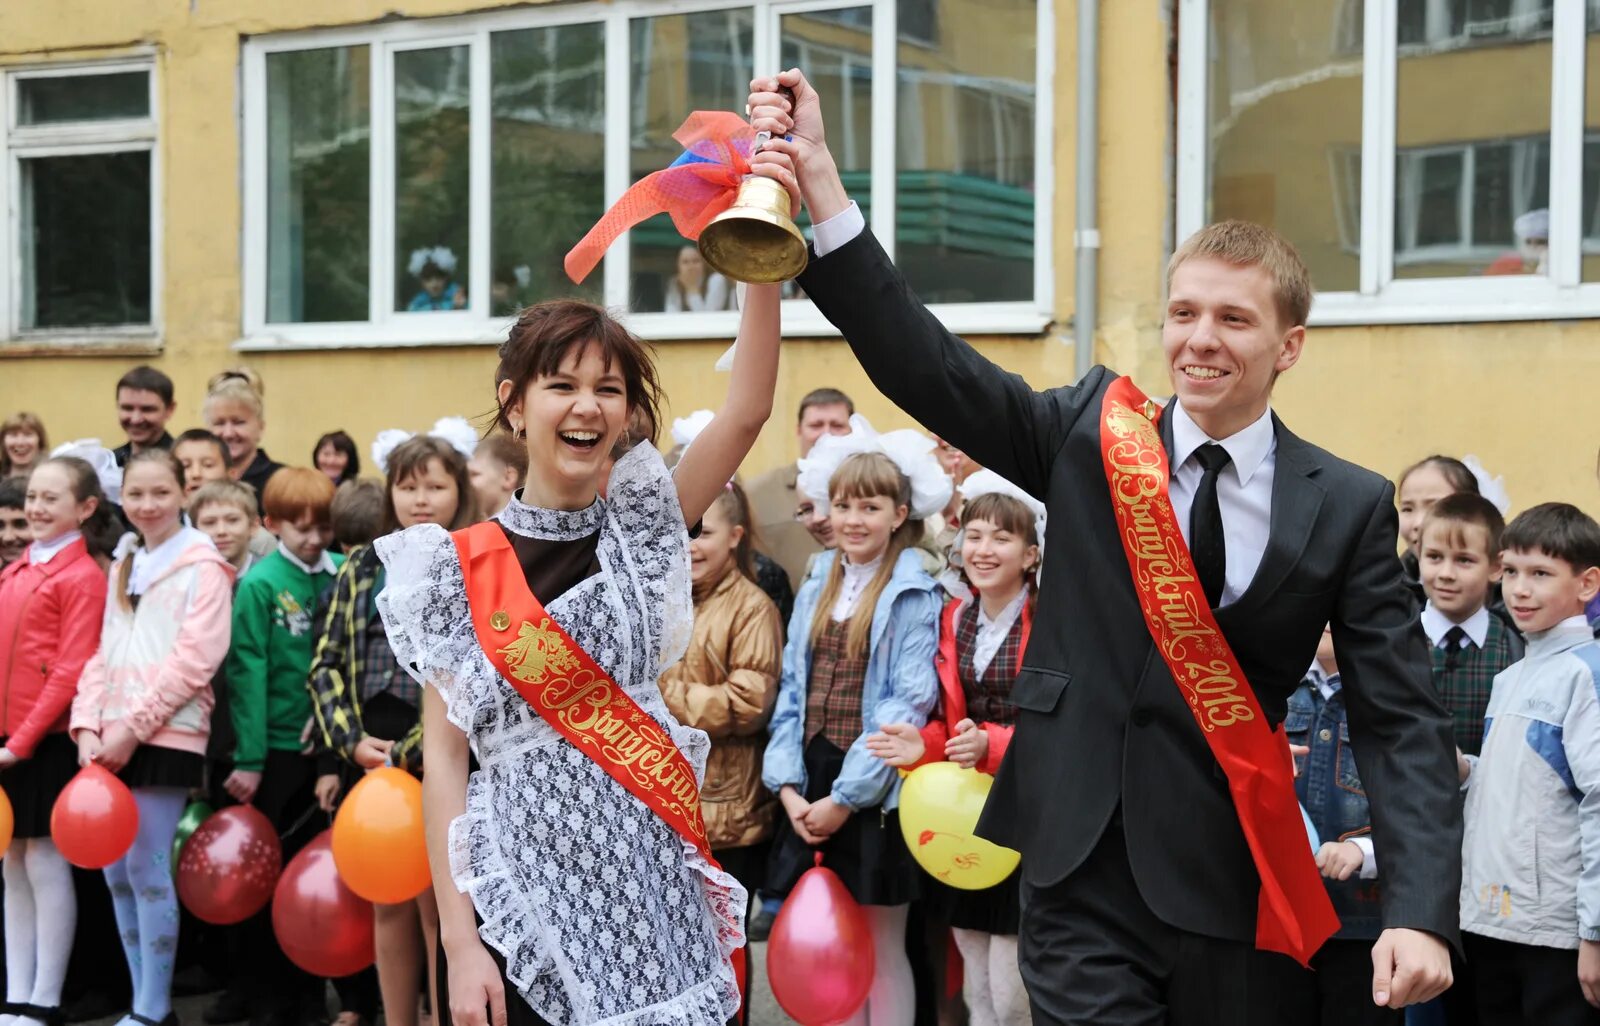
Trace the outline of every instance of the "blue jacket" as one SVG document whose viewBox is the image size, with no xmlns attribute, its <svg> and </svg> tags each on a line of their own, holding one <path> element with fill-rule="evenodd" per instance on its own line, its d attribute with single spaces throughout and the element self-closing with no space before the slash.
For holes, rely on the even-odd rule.
<svg viewBox="0 0 1600 1026">
<path fill-rule="evenodd" d="M 892 810 L 898 805 L 899 772 L 868 752 L 864 737 L 888 723 L 906 722 L 921 728 L 932 712 L 938 691 L 935 661 L 940 607 L 937 583 L 922 568 L 920 554 L 913 548 L 902 552 L 874 609 L 863 703 L 863 732 L 848 750 L 830 795 L 834 801 L 855 811 L 880 805 Z M 771 723 L 762 776 L 764 785 L 775 793 L 788 784 L 805 791 L 806 777 L 803 754 L 807 688 L 809 684 L 811 623 L 822 590 L 837 554 L 827 551 L 814 559 L 795 601 L 782 661 L 780 691 Z"/>
</svg>

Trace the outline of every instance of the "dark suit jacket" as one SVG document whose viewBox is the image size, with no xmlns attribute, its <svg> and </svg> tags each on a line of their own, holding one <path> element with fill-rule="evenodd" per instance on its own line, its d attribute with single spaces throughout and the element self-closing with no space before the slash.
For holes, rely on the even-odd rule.
<svg viewBox="0 0 1600 1026">
<path fill-rule="evenodd" d="M 1120 801 L 1131 867 L 1147 905 L 1164 921 L 1186 931 L 1238 941 L 1253 941 L 1260 884 L 1222 772 L 1152 640 L 1140 613 L 1107 491 L 1099 442 L 1102 395 L 1116 375 L 1097 366 L 1078 384 L 1039 392 L 946 331 L 913 295 L 870 232 L 813 263 L 799 281 L 821 311 L 840 329 L 876 386 L 922 424 L 1048 504 L 1049 538 L 1036 622 L 1011 699 L 1019 710 L 1016 730 L 978 829 L 986 838 L 1021 851 L 1025 880 L 1044 887 L 1068 876 L 1094 847 Z M 1276 727 L 1315 653 L 1324 624 L 1332 622 L 1358 770 L 1369 791 L 1386 927 L 1410 927 L 1457 939 L 1461 828 L 1450 721 L 1431 684 L 1427 648 L 1396 554 L 1397 520 L 1389 483 L 1300 439 L 1274 418 L 1277 445 L 1269 540 L 1258 572 L 1239 600 L 1218 610 L 1216 616 L 1269 720 Z M 1163 436 L 1170 446 L 1170 418 L 1162 418 Z"/>
</svg>

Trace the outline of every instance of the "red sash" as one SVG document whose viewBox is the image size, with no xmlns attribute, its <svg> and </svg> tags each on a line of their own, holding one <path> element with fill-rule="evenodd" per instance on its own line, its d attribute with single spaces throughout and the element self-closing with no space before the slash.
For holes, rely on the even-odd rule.
<svg viewBox="0 0 1600 1026">
<path fill-rule="evenodd" d="M 1168 497 L 1169 463 L 1155 424 L 1162 411 L 1125 376 L 1113 382 L 1103 400 L 1100 435 L 1104 466 L 1121 538 L 1148 630 L 1228 780 L 1230 792 L 1262 884 L 1258 906 L 1256 947 L 1289 955 L 1304 965 L 1340 925 L 1315 864 L 1294 790 L 1292 766 L 1284 737 L 1269 728 L 1253 692 L 1208 604 Z"/>
<path fill-rule="evenodd" d="M 720 869 L 708 843 L 694 770 L 667 732 L 611 679 L 604 669 L 553 620 L 527 586 L 522 567 L 498 522 L 487 521 L 451 534 L 460 558 L 472 621 L 481 648 L 505 680 L 550 725 L 694 847 L 709 864 Z M 742 948 L 733 957 L 736 978 L 743 987 Z"/>
</svg>

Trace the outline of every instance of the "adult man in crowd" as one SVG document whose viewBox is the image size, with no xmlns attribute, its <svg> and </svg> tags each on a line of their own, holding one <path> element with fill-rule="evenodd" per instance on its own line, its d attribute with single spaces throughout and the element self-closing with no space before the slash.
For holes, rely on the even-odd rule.
<svg viewBox="0 0 1600 1026">
<path fill-rule="evenodd" d="M 117 417 L 128 441 L 113 451 L 119 465 L 125 465 L 131 455 L 153 448 L 170 450 L 175 441 L 165 428 L 176 409 L 173 383 L 167 375 L 147 365 L 140 365 L 123 375 L 116 387 Z"/>
</svg>

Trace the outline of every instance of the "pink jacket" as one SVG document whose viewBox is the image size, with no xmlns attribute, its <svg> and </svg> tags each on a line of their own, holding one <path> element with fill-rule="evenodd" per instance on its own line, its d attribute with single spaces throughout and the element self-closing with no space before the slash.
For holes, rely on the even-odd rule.
<svg viewBox="0 0 1600 1026">
<path fill-rule="evenodd" d="M 202 540 L 184 550 L 167 570 L 150 585 L 134 610 L 127 610 L 114 593 L 106 601 L 100 646 L 85 668 L 71 709 L 70 728 L 74 737 L 82 730 L 101 732 L 106 724 L 121 721 L 130 727 L 140 743 L 204 754 L 209 736 L 210 714 L 214 701 L 210 682 L 227 654 L 230 640 L 233 568 L 208 542 Z M 121 561 L 111 568 L 111 582 L 119 580 Z"/>
<path fill-rule="evenodd" d="M 86 663 L 99 646 L 108 580 L 88 552 L 84 540 L 77 539 L 44 564 L 33 564 L 27 554 L 0 572 L 0 691 L 0 729 L 5 735 L 4 747 L 21 759 L 30 758 L 44 735 L 67 730 L 67 713 Z"/>
</svg>

